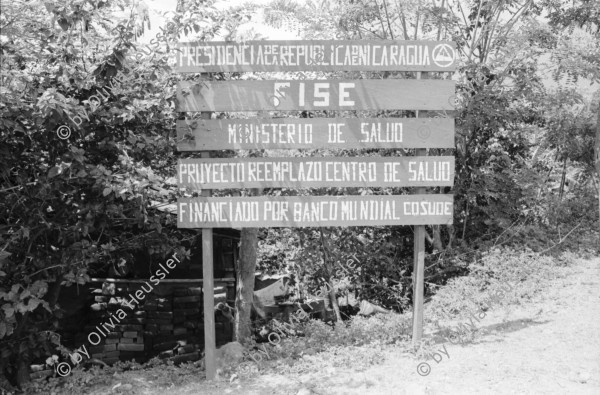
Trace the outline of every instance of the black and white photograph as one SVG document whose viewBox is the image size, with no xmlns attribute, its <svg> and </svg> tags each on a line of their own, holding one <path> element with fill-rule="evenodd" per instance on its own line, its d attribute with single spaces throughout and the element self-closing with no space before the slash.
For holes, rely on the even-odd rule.
<svg viewBox="0 0 600 395">
<path fill-rule="evenodd" d="M 289 395 L 600 394 L 600 0 L 0 0 L 0 395 Z"/>
</svg>

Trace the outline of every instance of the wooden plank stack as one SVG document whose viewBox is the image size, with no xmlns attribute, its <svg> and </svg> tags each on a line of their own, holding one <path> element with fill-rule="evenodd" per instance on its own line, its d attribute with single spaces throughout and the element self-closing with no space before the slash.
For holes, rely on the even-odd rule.
<svg viewBox="0 0 600 395">
<path fill-rule="evenodd" d="M 159 292 L 148 293 L 138 304 L 131 302 L 131 296 L 145 284 L 135 283 L 118 283 L 104 282 L 102 286 L 92 290 L 93 299 L 91 303 L 84 331 L 76 336 L 76 344 L 85 344 L 90 351 L 90 356 L 109 364 L 119 361 L 132 360 L 142 363 L 155 356 L 178 363 L 197 360 L 201 357 L 198 351 L 201 346 L 204 333 L 201 308 L 202 302 L 202 287 L 175 285 L 161 288 Z M 231 330 L 225 317 L 217 317 L 217 325 L 219 329 L 217 339 L 223 342 L 230 341 Z M 225 300 L 225 287 L 216 287 L 215 292 L 219 301 Z M 100 340 L 97 344 L 91 344 L 88 335 L 92 332 L 98 333 Z M 117 312 L 120 308 L 126 313 L 126 317 L 119 319 Z M 98 337 L 92 335 L 92 340 L 96 342 Z"/>
</svg>

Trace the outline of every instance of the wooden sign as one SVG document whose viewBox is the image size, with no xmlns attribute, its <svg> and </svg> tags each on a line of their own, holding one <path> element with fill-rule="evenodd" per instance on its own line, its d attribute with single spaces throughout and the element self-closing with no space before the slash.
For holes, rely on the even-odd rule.
<svg viewBox="0 0 600 395">
<path fill-rule="evenodd" d="M 374 148 L 454 148 L 454 118 L 369 118 L 287 118 L 267 119 L 253 118 L 248 119 L 206 120 L 201 119 L 189 121 L 177 120 L 178 151 L 186 151 L 256 149 L 296 149 L 335 148 L 351 149 Z"/>
<path fill-rule="evenodd" d="M 176 55 L 175 72 L 222 72 L 313 71 L 455 71 L 457 56 L 454 42 L 442 41 L 376 40 L 296 40 L 292 41 L 207 42 L 185 42 L 177 44 L 179 51 Z"/>
<path fill-rule="evenodd" d="M 415 225 L 414 316 L 413 342 L 417 344 L 422 332 L 422 312 L 424 265 L 424 225 L 453 223 L 453 195 L 423 194 L 423 185 L 453 185 L 454 157 L 279 158 L 223 159 L 203 159 L 211 155 L 204 150 L 202 159 L 181 160 L 178 165 L 179 186 L 202 189 L 202 197 L 179 199 L 177 205 L 178 228 L 202 228 L 203 272 L 205 282 L 204 309 L 206 377 L 210 381 L 216 377 L 213 286 L 213 254 L 212 227 L 301 227 Z M 306 80 L 278 81 L 253 80 L 180 82 L 177 89 L 177 112 L 198 112 L 227 111 L 410 110 L 454 110 L 455 84 L 452 80 L 420 80 L 422 74 L 417 72 L 417 80 L 396 79 L 366 80 Z M 354 71 L 455 71 L 458 56 L 453 42 L 424 41 L 312 41 L 197 42 L 179 43 L 175 71 L 195 73 L 219 72 Z M 419 155 L 425 155 L 425 148 L 453 148 L 454 125 L 451 120 L 361 119 L 329 119 L 313 119 L 200 121 L 193 125 L 178 120 L 178 149 L 185 151 L 220 149 L 315 148 L 418 148 Z M 331 186 L 420 186 L 418 195 L 345 196 L 210 197 L 210 188 L 324 187 Z"/>
<path fill-rule="evenodd" d="M 332 187 L 402 187 L 425 186 L 452 186 L 454 178 L 454 156 L 438 156 L 436 157 L 348 157 L 304 158 L 267 158 L 191 159 L 178 160 L 178 179 L 179 187 L 185 187 L 196 190 L 209 189 L 252 188 L 309 188 Z"/>
<path fill-rule="evenodd" d="M 256 81 L 241 80 L 231 81 L 204 81 L 196 83 L 183 81 L 178 84 L 177 97 L 177 111 L 183 112 L 194 111 L 217 111 L 298 110 L 454 110 L 455 82 L 450 80 L 431 80 L 383 79 L 381 80 L 364 80 Z"/>
<path fill-rule="evenodd" d="M 235 198 L 224 197 L 218 198 L 179 198 L 177 207 L 178 228 L 283 227 L 369 226 L 389 225 L 452 224 L 453 210 L 453 195 L 446 195 L 431 194 L 427 195 L 342 196 L 314 196 L 278 197 L 270 196 Z"/>
</svg>

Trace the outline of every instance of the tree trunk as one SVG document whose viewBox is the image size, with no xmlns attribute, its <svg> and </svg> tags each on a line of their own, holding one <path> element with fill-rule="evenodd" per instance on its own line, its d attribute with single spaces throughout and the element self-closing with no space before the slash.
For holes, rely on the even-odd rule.
<svg viewBox="0 0 600 395">
<path fill-rule="evenodd" d="M 597 119 L 596 131 L 595 142 L 595 164 L 596 172 L 598 176 L 599 184 L 598 199 L 599 219 L 600 221 L 600 103 L 599 103 Z"/>
<path fill-rule="evenodd" d="M 16 360 L 16 370 L 15 379 L 16 383 L 19 388 L 23 388 L 24 385 L 30 381 L 30 377 L 29 368 L 30 366 L 29 353 L 25 352 L 24 353 L 20 353 L 15 356 L 13 355 L 14 360 Z M 19 339 L 24 329 L 29 326 L 29 318 L 30 312 L 28 311 L 23 314 L 23 318 L 18 324 L 13 336 L 14 338 Z"/>
<path fill-rule="evenodd" d="M 439 225 L 434 225 L 432 226 L 433 230 L 433 246 L 436 251 L 441 252 L 444 250 L 443 244 L 441 240 L 441 230 Z"/>
<path fill-rule="evenodd" d="M 461 240 L 464 242 L 466 230 L 469 214 L 469 203 L 467 199 L 466 205 L 465 216 L 463 225 L 462 234 Z M 467 198 L 468 200 L 468 197 Z"/>
<path fill-rule="evenodd" d="M 336 320 L 336 322 L 342 322 L 341 314 L 340 311 L 333 282 L 330 276 L 327 280 L 328 284 L 330 288 L 329 295 L 330 301 L 335 314 Z"/>
<path fill-rule="evenodd" d="M 447 225 L 447 229 L 449 236 L 449 240 L 447 246 L 447 248 L 451 249 L 453 245 L 454 237 L 454 227 L 451 223 L 450 225 Z"/>
<path fill-rule="evenodd" d="M 30 362 L 26 355 L 20 354 L 18 358 L 18 368 L 16 378 L 17 384 L 19 388 L 23 388 L 23 386 L 31 380 L 29 371 L 30 367 Z"/>
<path fill-rule="evenodd" d="M 251 338 L 252 333 L 251 328 L 251 314 L 254 292 L 255 278 L 254 274 L 256 268 L 257 254 L 258 228 L 243 228 L 241 232 L 240 251 L 239 259 L 235 262 L 236 270 L 236 300 L 235 304 L 236 312 L 234 324 L 234 340 L 243 343 L 248 342 Z"/>
<path fill-rule="evenodd" d="M 559 192 L 559 201 L 562 201 L 564 190 L 565 183 L 566 179 L 566 172 L 567 158 L 565 158 L 563 164 L 562 174 L 560 187 Z"/>
<path fill-rule="evenodd" d="M 326 246 L 322 228 L 319 228 L 320 236 L 322 245 L 323 258 L 327 273 L 327 278 L 325 279 L 328 284 L 329 288 L 329 295 L 330 301 L 336 317 L 336 322 L 341 322 L 342 320 L 337 299 L 335 291 L 333 282 L 331 278 L 331 274 L 333 273 L 333 262 L 330 261 L 327 246 Z"/>
<path fill-rule="evenodd" d="M 251 314 L 254 300 L 255 275 L 257 260 L 258 234 L 258 228 L 242 228 L 240 239 L 240 250 L 239 259 L 235 262 L 236 276 L 236 301 L 235 303 L 236 313 L 234 321 L 234 340 L 241 343 L 245 343 L 251 340 L 252 330 Z M 262 195 L 263 189 L 259 188 L 250 190 L 255 196 Z"/>
</svg>

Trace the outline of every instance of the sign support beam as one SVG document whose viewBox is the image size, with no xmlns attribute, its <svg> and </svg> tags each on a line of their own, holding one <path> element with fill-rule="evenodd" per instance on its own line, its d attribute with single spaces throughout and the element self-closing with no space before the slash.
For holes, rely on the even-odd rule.
<svg viewBox="0 0 600 395">
<path fill-rule="evenodd" d="M 423 333 L 423 312 L 424 290 L 424 268 L 425 246 L 425 225 L 416 225 L 414 229 L 414 255 L 413 278 L 413 332 L 412 336 L 413 346 L 417 346 L 421 341 Z M 417 72 L 417 79 L 428 78 L 428 73 Z M 421 156 L 427 155 L 426 149 L 417 149 L 416 155 Z M 425 187 L 418 187 L 416 193 L 421 194 L 427 193 Z M 417 110 L 416 116 L 417 118 L 421 115 Z"/>
<path fill-rule="evenodd" d="M 204 323 L 205 355 L 206 380 L 214 380 L 216 377 L 216 346 L 214 304 L 214 277 L 213 254 L 213 228 L 202 228 L 202 249 L 203 285 L 203 301 Z M 211 190 L 206 189 L 201 192 L 201 196 L 209 197 L 213 194 Z M 205 119 L 210 119 L 211 112 L 202 112 L 201 117 Z M 210 158 L 210 151 L 201 152 L 201 158 Z"/>
</svg>

